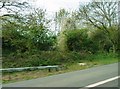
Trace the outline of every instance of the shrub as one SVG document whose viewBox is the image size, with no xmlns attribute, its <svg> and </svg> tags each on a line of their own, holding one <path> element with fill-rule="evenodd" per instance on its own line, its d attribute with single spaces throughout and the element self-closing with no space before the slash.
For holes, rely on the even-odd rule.
<svg viewBox="0 0 120 89">
<path fill-rule="evenodd" d="M 54 65 L 61 65 L 63 64 L 76 62 L 82 59 L 81 56 L 81 54 L 76 52 L 67 52 L 65 53 L 57 51 L 40 51 L 38 52 L 33 54 L 23 53 L 22 53 L 17 56 L 18 55 L 14 56 L 14 54 L 12 55 L 8 55 L 10 56 L 3 57 L 3 68 L 7 68 L 18 67 L 25 67 L 30 66 L 28 67 L 35 66 L 39 66 Z"/>
<path fill-rule="evenodd" d="M 66 43 L 69 51 L 87 51 L 88 52 L 89 51 L 95 53 L 93 52 L 97 51 L 97 45 L 89 38 L 87 32 L 89 31 L 86 29 L 80 29 L 76 30 L 68 30 L 63 33 L 66 35 L 66 41 L 67 39 Z"/>
</svg>

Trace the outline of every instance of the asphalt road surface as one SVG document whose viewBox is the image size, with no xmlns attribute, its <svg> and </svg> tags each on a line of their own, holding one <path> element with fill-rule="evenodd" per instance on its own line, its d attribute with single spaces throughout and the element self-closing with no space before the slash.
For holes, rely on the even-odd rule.
<svg viewBox="0 0 120 89">
<path fill-rule="evenodd" d="M 100 85 L 96 87 L 109 87 L 107 86 L 111 87 L 115 87 L 118 86 L 118 79 L 111 81 Z"/>
<path fill-rule="evenodd" d="M 112 64 L 96 67 L 83 70 L 72 72 L 61 74 L 51 76 L 40 78 L 29 80 L 13 83 L 5 84 L 4 83 L 3 87 L 84 87 L 88 86 L 101 87 L 118 87 L 118 79 L 120 76 L 118 74 L 118 63 L 113 63 L 115 64 Z"/>
</svg>

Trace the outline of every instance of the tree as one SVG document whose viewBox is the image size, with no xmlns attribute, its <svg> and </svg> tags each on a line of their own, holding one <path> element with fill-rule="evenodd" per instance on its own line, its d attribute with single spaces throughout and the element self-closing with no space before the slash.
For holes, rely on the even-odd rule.
<svg viewBox="0 0 120 89">
<path fill-rule="evenodd" d="M 26 49 L 26 43 L 25 45 L 26 41 L 26 38 L 23 34 L 22 36 L 22 32 L 19 30 L 21 30 L 21 26 L 16 23 L 13 24 L 12 22 L 12 24 L 8 22 L 9 23 L 6 23 L 2 24 L 2 36 L 3 50 L 4 50 L 3 53 L 4 51 L 9 49 L 9 51 L 14 51 L 12 52 L 19 50 L 21 52 L 25 51 Z"/>
<path fill-rule="evenodd" d="M 49 24 L 50 21 L 47 18 L 46 20 L 45 14 L 46 14 L 44 10 L 40 9 L 34 9 L 34 12 L 31 13 L 26 15 L 20 16 L 22 15 L 13 15 L 17 17 L 17 18 L 12 17 L 14 16 L 9 16 L 5 19 L 10 20 L 10 21 L 11 22 L 7 21 L 4 23 L 2 23 L 2 27 L 3 33 L 2 37 L 3 41 L 3 48 L 6 49 L 10 49 L 11 47 L 11 51 L 15 51 L 18 50 L 20 52 L 30 52 L 38 50 L 38 51 L 45 50 L 52 50 L 53 48 L 54 43 L 56 38 L 55 37 L 49 29 L 50 29 L 48 24 Z"/>
<path fill-rule="evenodd" d="M 21 20 L 23 15 L 21 12 L 23 12 L 29 8 L 30 10 L 30 5 L 26 2 L 12 1 L 10 1 L 4 0 L 0 2 L 1 7 L 0 5 L 1 14 L 0 17 L 1 23 L 6 23 L 7 22 L 12 23 L 12 21 L 15 22 L 12 20 Z"/>
<path fill-rule="evenodd" d="M 54 38 L 52 32 L 50 32 L 49 24 L 50 20 L 46 19 L 45 14 L 47 13 L 42 9 L 34 9 L 34 12 L 33 12 L 26 16 L 27 17 L 26 22 L 27 34 L 29 37 L 29 41 L 32 42 L 28 44 L 31 45 L 29 44 L 34 44 L 32 45 L 31 46 L 35 45 L 34 46 L 34 48 L 36 48 L 40 50 L 50 50 L 53 45 L 55 39 Z M 31 48 L 32 47 L 28 48 L 31 49 Z"/>
<path fill-rule="evenodd" d="M 64 32 L 64 33 L 66 37 L 66 43 L 69 51 L 82 51 L 86 52 L 84 51 L 88 52 L 88 51 L 93 53 L 97 51 L 98 50 L 96 44 L 95 45 L 91 39 L 90 40 L 87 33 L 88 31 L 88 29 L 77 29 L 75 30 L 68 30 Z"/>
<path fill-rule="evenodd" d="M 106 35 L 111 43 L 112 43 L 113 48 L 113 52 L 117 51 L 116 50 L 116 44 L 115 39 L 112 38 L 111 33 L 111 29 L 109 29 L 114 27 L 112 26 L 116 26 L 118 25 L 117 14 L 117 2 L 108 2 L 102 1 L 104 2 L 93 2 L 86 5 L 84 5 L 80 7 L 78 12 L 79 18 L 83 18 L 86 24 L 89 24 L 97 28 L 98 29 L 102 30 L 104 31 L 104 35 Z M 115 32 L 116 31 L 118 30 L 114 28 Z M 116 35 L 113 33 L 112 33 L 112 34 Z"/>
<path fill-rule="evenodd" d="M 67 51 L 68 50 L 67 47 L 66 41 L 66 37 L 64 33 L 66 30 L 75 30 L 76 28 L 76 19 L 74 18 L 75 14 L 74 16 L 73 12 L 71 13 L 65 10 L 66 9 L 62 9 L 58 12 L 57 16 L 58 14 L 58 19 L 57 17 L 58 20 L 60 32 L 57 38 L 57 42 L 58 46 L 57 44 L 59 50 L 62 51 Z"/>
<path fill-rule="evenodd" d="M 28 8 L 29 6 L 30 5 L 26 2 L 12 1 L 11 1 L 4 0 L 0 2 L 1 5 L 0 10 L 3 11 L 4 9 L 4 12 L 1 12 L 0 18 L 1 22 L 1 25 L 9 24 L 13 24 L 14 25 L 19 26 L 19 24 L 24 23 L 23 20 L 23 14 L 19 12 L 21 12 L 25 10 L 25 8 Z"/>
<path fill-rule="evenodd" d="M 23 23 L 24 25 L 22 18 L 23 20 L 23 18 L 20 12 L 22 11 L 29 6 L 27 2 L 11 1 L 4 0 L 0 2 L 0 6 L 1 4 L 0 9 L 1 11 L 5 11 L 3 12 L 1 12 L 0 18 L 1 22 L 2 38 L 1 36 L 2 40 L 3 53 L 5 50 L 14 51 L 19 49 L 19 51 L 24 51 L 26 48 L 25 43 L 25 39 L 27 39 L 23 36 L 21 30 L 22 32 Z"/>
<path fill-rule="evenodd" d="M 1 3 L 0 10 L 4 9 L 7 10 L 10 13 L 10 12 L 16 12 L 17 13 L 21 8 L 23 10 L 27 7 L 29 6 L 27 2 L 19 2 L 19 1 L 7 1 L 7 0 L 4 0 L 0 2 Z M 13 9 L 13 8 L 15 8 Z M 15 9 L 17 9 L 15 10 Z M 24 9 L 23 8 L 24 8 Z M 16 10 L 17 10 L 17 11 Z"/>
<path fill-rule="evenodd" d="M 62 27 L 64 24 L 65 19 L 69 16 L 69 12 L 64 9 L 60 9 L 57 13 L 57 17 L 56 17 L 59 27 L 60 32 L 62 29 Z"/>
<path fill-rule="evenodd" d="M 92 32 L 91 30 L 89 34 L 88 34 L 90 39 L 91 39 L 94 44 L 96 44 L 97 48 L 98 46 L 99 51 L 104 52 L 104 51 L 109 52 L 112 44 L 111 43 L 106 35 L 104 35 L 104 31 L 99 29 L 94 29 Z"/>
<path fill-rule="evenodd" d="M 76 25 L 75 21 L 73 17 L 68 17 L 70 18 L 66 18 L 63 23 L 62 28 L 63 31 L 68 30 L 75 30 L 76 29 Z"/>
<path fill-rule="evenodd" d="M 1 11 L 1 15 L 0 18 L 2 27 L 1 28 L 3 35 L 2 33 L 2 37 L 3 49 L 9 49 L 13 51 L 14 50 L 19 48 L 20 49 L 21 47 L 21 51 L 24 46 L 23 45 L 24 42 L 22 42 L 21 37 L 23 40 L 23 37 L 19 31 L 17 30 L 20 30 L 21 26 L 20 25 L 21 21 L 20 23 L 21 17 L 18 15 L 20 15 L 19 12 L 21 10 L 26 7 L 27 7 L 27 4 L 29 3 L 25 2 L 20 3 L 15 1 L 16 2 L 10 2 L 12 1 L 8 2 L 6 1 L 2 1 L 0 2 L 1 4 L 0 10 L 3 11 L 3 8 L 5 12 L 6 10 L 5 14 L 4 12 L 2 13 Z M 21 43 L 22 46 L 20 46 Z M 19 45 L 17 45 L 18 43 Z"/>
</svg>

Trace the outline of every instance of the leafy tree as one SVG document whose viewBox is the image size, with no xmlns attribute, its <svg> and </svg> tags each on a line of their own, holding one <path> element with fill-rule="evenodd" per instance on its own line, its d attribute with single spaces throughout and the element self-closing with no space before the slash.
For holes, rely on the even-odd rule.
<svg viewBox="0 0 120 89">
<path fill-rule="evenodd" d="M 84 51 L 88 52 L 88 51 L 92 52 L 96 52 L 97 51 L 97 47 L 93 42 L 91 39 L 89 39 L 87 32 L 89 30 L 85 29 L 79 29 L 75 30 L 69 30 L 65 31 L 65 33 L 67 41 L 66 44 L 67 42 L 67 46 L 70 51 Z"/>
<path fill-rule="evenodd" d="M 105 34 L 104 36 L 104 31 L 99 29 L 95 29 L 89 33 L 89 37 L 93 42 L 93 43 L 97 45 L 99 49 L 99 51 L 103 51 L 102 52 L 106 50 L 108 51 L 106 52 L 109 52 L 111 44 L 110 41 L 109 41 L 107 36 Z M 109 45 L 109 49 L 108 47 Z M 106 49 L 106 47 L 107 47 L 107 48 Z"/>
<path fill-rule="evenodd" d="M 76 29 L 76 25 L 75 20 L 71 17 L 67 18 L 66 18 L 63 23 L 62 30 L 75 30 Z"/>
<path fill-rule="evenodd" d="M 61 9 L 58 13 L 58 19 L 57 17 L 58 21 L 60 27 L 58 28 L 62 31 L 60 31 L 58 36 L 57 39 L 57 46 L 60 51 L 67 51 L 68 50 L 67 47 L 66 41 L 66 37 L 64 33 L 66 30 L 75 30 L 76 28 L 76 21 L 74 17 L 73 12 L 72 14 L 65 10 L 66 9 Z"/>
<path fill-rule="evenodd" d="M 45 18 L 45 11 L 41 9 L 35 9 L 34 12 L 27 15 L 22 15 L 24 16 L 18 15 L 13 15 L 17 17 L 18 18 L 14 18 L 12 15 L 10 18 L 10 16 L 5 19 L 9 19 L 8 20 L 12 19 L 12 21 L 8 21 L 4 23 L 2 23 L 3 37 L 2 35 L 3 43 L 3 47 L 4 49 L 8 49 L 11 48 L 11 51 L 15 51 L 24 52 L 28 51 L 29 52 L 37 50 L 39 51 L 42 50 L 52 50 L 55 43 L 56 38 L 50 31 L 48 27 L 48 25 L 50 21 Z"/>
<path fill-rule="evenodd" d="M 59 27 L 60 32 L 62 29 L 62 27 L 64 24 L 65 19 L 69 16 L 69 12 L 64 9 L 60 9 L 57 13 L 57 19 L 56 17 Z"/>
<path fill-rule="evenodd" d="M 1 11 L 0 21 L 1 19 L 1 27 L 2 25 L 1 29 L 3 34 L 2 33 L 2 37 L 3 53 L 6 50 L 14 51 L 19 49 L 21 51 L 24 49 L 25 45 L 25 40 L 22 40 L 26 37 L 23 36 L 21 31 L 23 26 L 22 25 L 24 24 L 22 19 L 23 19 L 22 15 L 21 15 L 20 11 L 22 11 L 29 6 L 27 2 L 23 2 L 15 1 L 14 2 L 10 1 L 4 1 L 6 0 L 0 2 L 1 5 L 0 10 L 3 11 L 3 10 L 6 11 L 2 13 Z"/>
<path fill-rule="evenodd" d="M 111 27 L 118 24 L 117 19 L 117 2 L 108 2 L 102 1 L 104 2 L 93 2 L 86 5 L 84 5 L 79 8 L 79 13 L 78 11 L 79 18 L 83 18 L 86 24 L 89 24 L 99 29 L 104 31 L 104 36 L 105 34 L 108 38 L 108 39 L 111 43 L 113 47 L 113 52 L 117 51 L 116 50 L 116 43 L 114 42 L 115 38 L 113 41 L 111 34 L 111 30 L 108 28 L 113 28 Z M 112 34 L 116 35 L 113 33 L 112 33 Z"/>
<path fill-rule="evenodd" d="M 48 26 L 50 25 L 48 25 L 49 23 L 51 21 L 45 18 L 45 14 L 46 14 L 44 10 L 40 9 L 34 9 L 34 12 L 29 14 L 27 17 L 28 17 L 27 20 L 26 24 L 28 28 L 27 33 L 28 31 L 29 39 L 32 43 L 34 46 L 35 47 L 36 47 L 40 50 L 47 50 L 51 49 L 52 44 L 53 46 L 53 41 L 55 40 L 53 36 L 54 36 L 50 31 Z M 31 50 L 31 47 L 30 48 Z"/>
</svg>

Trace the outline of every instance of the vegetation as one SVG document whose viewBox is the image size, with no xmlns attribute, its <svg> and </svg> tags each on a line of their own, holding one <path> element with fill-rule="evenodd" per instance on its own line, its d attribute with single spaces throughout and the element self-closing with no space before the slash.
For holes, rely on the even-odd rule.
<svg viewBox="0 0 120 89">
<path fill-rule="evenodd" d="M 81 69 L 90 67 L 94 65 L 99 65 L 112 63 L 117 62 L 118 53 L 120 52 L 120 49 L 118 45 L 119 44 L 118 40 L 119 33 L 118 26 L 118 22 L 117 15 L 118 17 L 117 8 L 117 3 L 115 2 L 91 2 L 84 5 L 80 6 L 78 10 L 71 12 L 68 11 L 64 9 L 65 8 L 59 10 L 56 14 L 56 17 L 51 19 L 46 17 L 47 11 L 39 8 L 33 8 L 26 2 L 21 2 L 23 3 L 17 2 L 17 1 L 13 3 L 9 2 L 5 1 L 7 2 L 0 2 L 2 6 L 0 8 L 2 12 L 2 9 L 5 9 L 9 12 L 0 16 L 1 23 L 2 37 L 1 35 L 2 41 L 2 52 L 3 68 L 26 67 L 36 66 L 53 65 L 67 65 L 68 67 L 68 71 Z M 56 24 L 55 30 L 58 29 L 57 34 L 53 30 L 51 27 L 52 20 L 55 20 Z M 86 62 L 88 65 L 84 67 L 78 67 L 77 63 L 81 63 L 79 62 Z M 24 13 L 23 9 L 25 10 L 27 9 L 32 11 L 29 13 Z M 17 10 L 13 11 L 16 10 L 10 7 L 14 6 Z M 41 76 L 36 76 L 39 77 Z"/>
<path fill-rule="evenodd" d="M 18 81 L 27 80 L 35 78 L 38 78 L 52 75 L 59 74 L 67 72 L 75 71 L 84 69 L 93 67 L 107 64 L 114 63 L 118 62 L 117 54 L 116 56 L 112 53 L 110 54 L 102 54 L 90 55 L 86 57 L 85 55 L 84 59 L 79 60 L 79 62 L 83 62 L 87 64 L 88 65 L 84 65 L 84 66 L 78 64 L 78 62 L 70 63 L 68 65 L 68 62 L 65 66 L 67 67 L 63 69 L 58 71 L 57 71 L 53 69 L 50 73 L 47 69 L 41 70 L 37 70 L 31 71 L 27 70 L 25 71 L 19 72 L 5 73 L 4 71 L 3 76 L 2 80 L 3 78 L 3 83 L 9 83 Z"/>
</svg>

